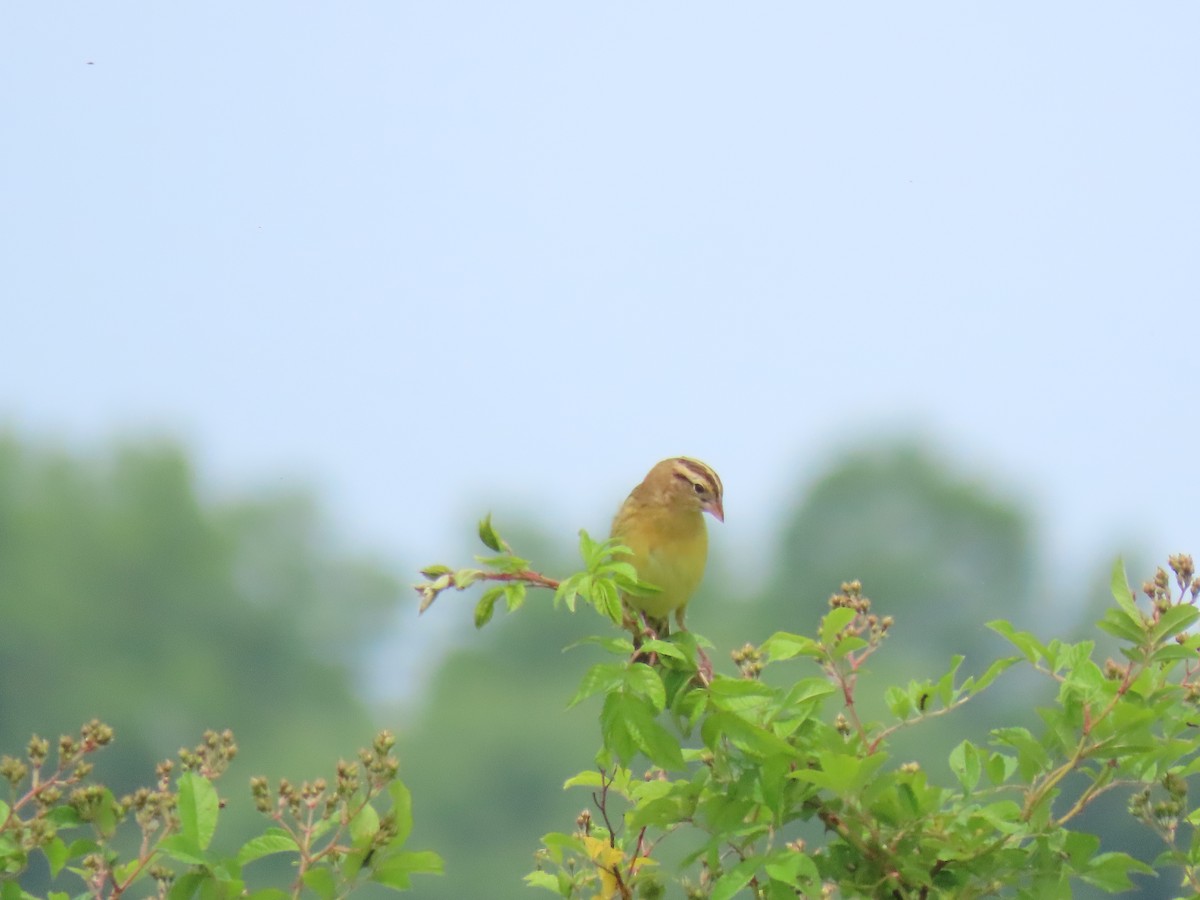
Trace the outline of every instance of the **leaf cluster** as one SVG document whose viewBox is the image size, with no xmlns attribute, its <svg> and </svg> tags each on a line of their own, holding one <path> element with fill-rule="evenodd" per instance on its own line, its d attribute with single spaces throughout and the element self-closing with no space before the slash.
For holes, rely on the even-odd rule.
<svg viewBox="0 0 1200 900">
<path fill-rule="evenodd" d="M 332 786 L 321 779 L 295 786 L 282 779 L 273 790 L 265 778 L 251 779 L 253 802 L 272 824 L 229 856 L 215 851 L 213 842 L 224 803 L 214 785 L 238 751 L 232 732 L 206 732 L 199 746 L 179 751 L 179 760 L 159 763 L 154 784 L 117 799 L 102 783 L 92 781 L 90 755 L 113 741 L 112 729 L 96 720 L 84 726 L 78 737 L 62 736 L 53 763 L 48 740 L 33 736 L 22 759 L 5 755 L 0 761 L 0 777 L 8 784 L 8 801 L 0 800 L 0 896 L 5 900 L 33 900 L 20 881 L 35 853 L 44 856 L 54 887 L 47 900 L 66 900 L 70 896 L 112 900 L 132 890 L 166 900 L 247 896 L 259 900 L 283 900 L 305 896 L 335 900 L 367 881 L 397 890 L 408 890 L 413 873 L 441 872 L 441 861 L 435 854 L 404 849 L 412 824 L 411 797 L 398 776 L 391 734 L 380 732 L 371 748 L 360 750 L 358 763 L 339 762 Z M 290 858 L 297 873 L 289 887 L 248 888 L 244 868 L 273 854 Z M 121 850 L 132 836 L 132 853 Z"/>
<path fill-rule="evenodd" d="M 959 677 L 960 657 L 954 657 L 941 677 L 885 688 L 886 717 L 874 722 L 859 716 L 859 677 L 868 659 L 885 645 L 892 619 L 875 614 L 857 582 L 843 584 L 812 635 L 782 632 L 731 653 L 736 673 L 709 675 L 703 637 L 683 631 L 664 640 L 642 635 L 590 639 L 608 658 L 589 669 L 570 702 L 602 697 L 596 764 L 568 780 L 567 788 L 588 790 L 591 802 L 570 830 L 547 834 L 528 884 L 571 898 L 660 897 L 673 882 L 690 898 L 880 897 L 897 898 L 1014 896 L 1065 899 L 1081 883 L 1114 893 L 1132 887 L 1131 877 L 1173 869 L 1189 896 L 1200 892 L 1200 811 L 1188 800 L 1190 784 L 1199 770 L 1200 638 L 1188 630 L 1200 616 L 1191 558 L 1179 555 L 1142 588 L 1146 602 L 1139 604 L 1118 561 L 1111 584 L 1116 603 L 1099 626 L 1120 641 L 1119 658 L 1097 662 L 1095 642 L 1044 641 L 999 619 L 988 624 L 1016 650 L 973 677 Z M 961 740 L 948 755 L 951 781 L 940 780 L 915 761 L 893 758 L 893 737 L 902 729 L 917 729 L 964 706 L 1018 666 L 1056 685 L 1055 700 L 1040 710 L 1036 729 L 997 721 L 985 741 Z M 1127 793 L 1129 821 L 1149 828 L 1163 840 L 1164 851 L 1150 866 L 1079 828 L 1079 815 L 1098 798 L 1118 788 Z M 564 581 L 576 597 L 616 621 L 610 598 L 618 572 L 597 573 L 595 562 L 604 547 L 584 538 L 587 570 Z"/>
</svg>

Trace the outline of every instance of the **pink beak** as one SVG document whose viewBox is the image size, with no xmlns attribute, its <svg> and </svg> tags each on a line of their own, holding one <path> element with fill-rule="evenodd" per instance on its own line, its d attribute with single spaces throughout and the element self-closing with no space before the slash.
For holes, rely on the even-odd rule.
<svg viewBox="0 0 1200 900">
<path fill-rule="evenodd" d="M 718 498 L 710 503 L 705 504 L 704 509 L 720 522 L 724 523 L 724 515 L 722 503 Z"/>
</svg>

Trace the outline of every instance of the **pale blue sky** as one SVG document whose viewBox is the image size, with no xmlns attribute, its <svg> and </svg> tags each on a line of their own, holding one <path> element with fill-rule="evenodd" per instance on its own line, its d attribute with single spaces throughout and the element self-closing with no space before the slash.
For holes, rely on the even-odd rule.
<svg viewBox="0 0 1200 900">
<path fill-rule="evenodd" d="M 726 482 L 728 515 L 717 548 L 752 565 L 800 471 L 814 472 L 844 439 L 882 427 L 934 434 L 967 470 L 1022 493 L 1040 517 L 1044 550 L 1083 565 L 1133 535 L 1154 555 L 1200 547 L 1196 509 L 1196 316 L 1200 291 L 1200 5 L 1193 3 L 351 3 L 255 2 L 71 4 L 41 0 L 0 10 L 0 291 L 4 313 L 0 420 L 36 432 L 96 443 L 122 430 L 170 430 L 197 447 L 206 479 L 220 489 L 303 479 L 323 490 L 348 534 L 414 565 L 459 552 L 478 512 L 540 507 L 551 529 L 602 528 L 626 490 L 660 457 L 683 452 L 712 462 Z"/>
</svg>

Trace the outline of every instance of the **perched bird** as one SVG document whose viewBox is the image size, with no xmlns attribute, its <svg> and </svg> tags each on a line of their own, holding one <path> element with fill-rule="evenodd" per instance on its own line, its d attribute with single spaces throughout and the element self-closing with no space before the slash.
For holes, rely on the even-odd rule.
<svg viewBox="0 0 1200 900">
<path fill-rule="evenodd" d="M 683 629 L 686 606 L 702 580 L 706 564 L 708 544 L 703 514 L 707 512 L 723 523 L 722 484 L 716 472 L 702 462 L 684 456 L 660 461 L 632 491 L 615 516 L 611 533 L 632 551 L 630 560 L 637 571 L 639 580 L 659 588 L 660 592 L 642 596 L 623 595 L 626 605 L 644 614 L 648 624 L 660 638 L 668 633 L 670 613 L 674 613 L 676 622 Z"/>
</svg>

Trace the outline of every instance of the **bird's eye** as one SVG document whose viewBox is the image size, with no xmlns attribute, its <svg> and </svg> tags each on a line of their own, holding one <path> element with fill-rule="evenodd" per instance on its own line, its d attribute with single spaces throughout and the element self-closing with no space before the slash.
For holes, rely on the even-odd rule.
<svg viewBox="0 0 1200 900">
<path fill-rule="evenodd" d="M 697 494 L 702 494 L 706 491 L 703 485 L 699 483 L 694 483 L 693 485 L 694 489 Z"/>
</svg>

